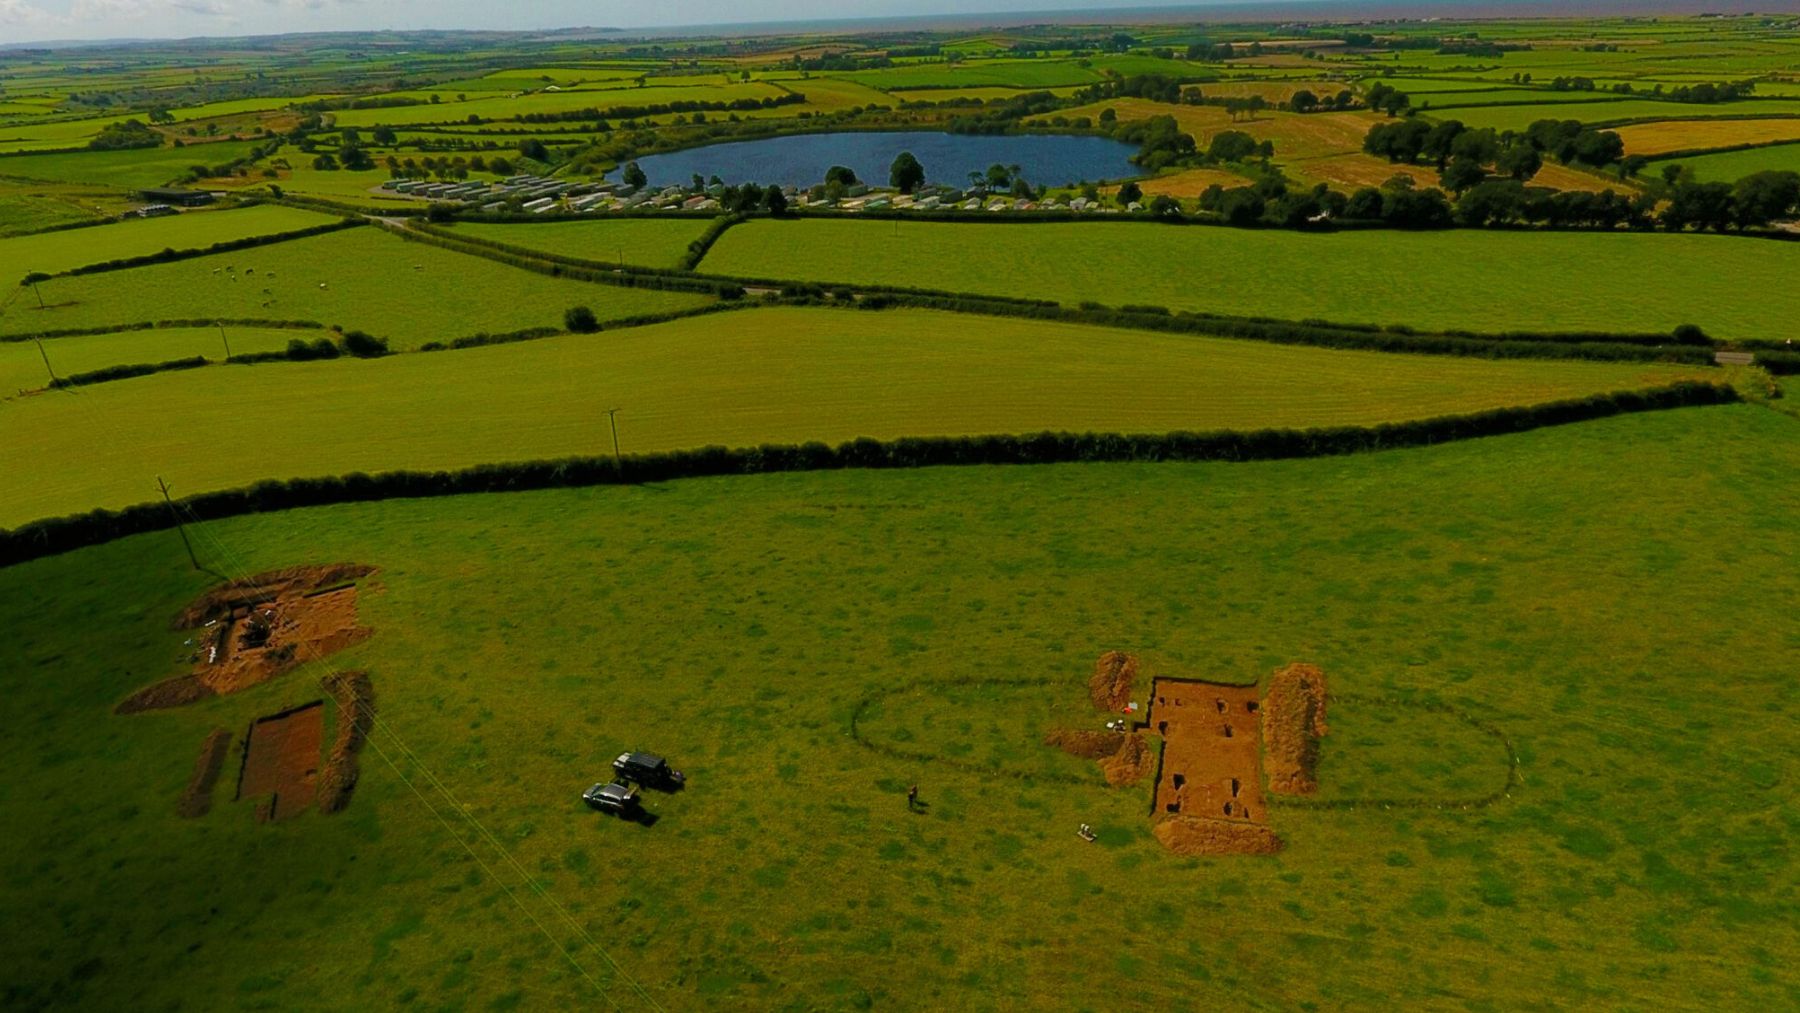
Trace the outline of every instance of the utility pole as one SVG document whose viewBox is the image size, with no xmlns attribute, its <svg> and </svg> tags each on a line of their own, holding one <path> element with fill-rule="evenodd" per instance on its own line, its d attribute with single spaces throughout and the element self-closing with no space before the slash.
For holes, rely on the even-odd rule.
<svg viewBox="0 0 1800 1013">
<path fill-rule="evenodd" d="M 217 324 L 225 352 L 225 357 L 228 362 L 231 358 L 232 354 L 226 334 L 224 325 L 222 321 L 218 321 Z"/>
<path fill-rule="evenodd" d="M 52 382 L 53 385 L 58 379 L 49 361 L 41 339 L 34 339 Z"/>
<path fill-rule="evenodd" d="M 622 476 L 622 457 L 620 452 L 616 417 L 616 413 L 621 409 L 613 408 L 606 410 L 611 425 L 616 465 Z"/>
<path fill-rule="evenodd" d="M 179 515 L 174 508 L 168 487 L 161 477 L 157 476 L 158 485 L 189 557 L 194 568 L 198 571 L 207 572 L 198 561 Z"/>
</svg>

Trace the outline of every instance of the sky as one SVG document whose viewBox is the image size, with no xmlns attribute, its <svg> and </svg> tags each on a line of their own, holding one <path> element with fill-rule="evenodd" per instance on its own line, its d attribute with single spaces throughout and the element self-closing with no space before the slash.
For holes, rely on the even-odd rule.
<svg viewBox="0 0 1800 1013">
<path fill-rule="evenodd" d="M 0 46 L 28 41 L 90 39 L 260 35 L 295 32 L 381 29 L 492 29 L 527 30 L 581 26 L 634 28 L 730 23 L 1060 9 L 1156 6 L 1158 0 L 1091 0 L 1063 3 L 1053 0 L 998 0 L 915 2 L 892 0 L 678 0 L 667 3 L 621 2 L 617 0 L 361 0 L 0 0 Z M 1191 6 L 1196 0 L 1174 0 Z"/>
</svg>

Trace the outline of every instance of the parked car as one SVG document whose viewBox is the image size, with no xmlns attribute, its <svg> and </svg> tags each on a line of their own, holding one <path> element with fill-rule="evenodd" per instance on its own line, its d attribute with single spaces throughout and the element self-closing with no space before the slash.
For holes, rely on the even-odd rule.
<svg viewBox="0 0 1800 1013">
<path fill-rule="evenodd" d="M 685 775 L 680 771 L 672 769 L 664 758 L 656 754 L 644 752 L 627 752 L 620 755 L 613 763 L 613 768 L 618 778 L 647 786 L 671 791 L 679 789 L 685 785 Z"/>
<path fill-rule="evenodd" d="M 614 781 L 610 783 L 595 784 L 583 793 L 583 801 L 591 807 L 600 811 L 629 818 L 637 816 L 641 811 L 640 799 L 636 787 Z"/>
</svg>

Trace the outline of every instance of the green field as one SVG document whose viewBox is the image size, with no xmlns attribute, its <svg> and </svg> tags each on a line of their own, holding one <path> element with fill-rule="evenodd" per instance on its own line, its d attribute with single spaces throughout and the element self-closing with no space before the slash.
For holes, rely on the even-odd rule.
<svg viewBox="0 0 1800 1013">
<path fill-rule="evenodd" d="M 48 309 L 39 309 L 31 296 L 19 298 L 0 320 L 0 333 L 31 333 L 53 329 L 94 327 L 150 319 L 254 318 L 310 321 L 361 329 L 390 340 L 397 350 L 474 334 L 561 325 L 565 308 L 588 304 L 602 320 L 702 305 L 710 296 L 624 288 L 556 278 L 398 238 L 372 226 L 238 251 L 94 275 L 55 279 L 38 286 Z"/>
<path fill-rule="evenodd" d="M 608 263 L 618 262 L 663 268 L 680 266 L 690 243 L 698 239 L 711 224 L 710 220 L 694 218 L 635 218 L 601 217 L 574 221 L 513 224 L 463 223 L 451 228 L 454 234 L 495 241 L 546 253 Z"/>
<path fill-rule="evenodd" d="M 1653 385 L 1710 371 L 1650 365 L 1467 359 L 1341 351 L 919 311 L 864 311 L 784 308 L 748 310 L 590 335 L 380 360 L 213 368 L 132 379 L 83 389 L 79 399 L 36 398 L 11 406 L 0 451 L 0 473 L 16 476 L 0 503 L 0 527 L 95 506 L 124 506 L 147 498 L 147 475 L 162 474 L 186 493 L 250 484 L 258 479 L 465 466 L 480 463 L 601 453 L 609 450 L 605 409 L 618 406 L 624 446 L 633 452 L 724 445 L 1054 430 L 1150 432 L 1364 424 L 1458 413 Z M 212 454 L 220 434 L 251 424 L 257 430 L 257 454 Z"/>
<path fill-rule="evenodd" d="M 304 229 L 331 223 L 331 217 L 290 207 L 263 205 L 234 210 L 207 210 L 149 219 L 131 219 L 111 225 L 0 239 L 0 281 L 15 282 L 29 272 L 55 273 L 103 261 L 151 255 L 166 249 L 184 250 L 202 248 L 221 242 Z"/>
<path fill-rule="evenodd" d="M 1552 110 L 1537 104 L 1458 109 L 1453 117 L 1474 128 L 1492 127 L 1497 130 L 1524 130 L 1533 122 L 1544 119 L 1577 120 L 1588 123 L 1667 119 L 1671 117 L 1688 117 L 1697 119 L 1793 116 L 1800 115 L 1800 101 L 1780 99 L 1703 104 L 1637 99 L 1624 101 L 1600 100 L 1584 103 L 1557 103 Z"/>
<path fill-rule="evenodd" d="M 1687 321 L 1719 338 L 1784 337 L 1787 320 L 1800 318 L 1800 245 L 1688 234 L 1352 231 L 1324 234 L 1120 223 L 969 224 L 812 219 L 784 222 L 757 220 L 727 230 L 698 268 L 710 274 L 910 287 L 1056 300 L 1062 303 L 1153 304 L 1179 310 L 1481 331 L 1667 331 Z"/>
<path fill-rule="evenodd" d="M 1753 173 L 1767 171 L 1783 171 L 1800 172 L 1800 142 L 1744 150 L 1680 157 L 1654 162 L 1648 171 L 1659 173 L 1666 164 L 1678 164 L 1692 171 L 1696 179 L 1702 182 L 1733 182 Z"/>
<path fill-rule="evenodd" d="M 114 366 L 163 362 L 200 356 L 216 361 L 224 359 L 226 342 L 234 355 L 283 350 L 291 339 L 315 340 L 324 335 L 318 330 L 227 325 L 222 336 L 219 327 L 171 328 L 65 336 L 44 340 L 41 354 L 37 342 L 0 342 L 0 396 L 45 387 L 49 380 L 44 357 L 61 377 Z"/>
<path fill-rule="evenodd" d="M 101 184 L 132 189 L 161 186 L 182 177 L 195 165 L 217 166 L 244 157 L 255 145 L 251 142 L 221 141 L 178 148 L 129 149 L 114 151 L 89 151 L 20 155 L 0 158 L 0 176 L 63 182 Z"/>
<path fill-rule="evenodd" d="M 0 796 L 15 829 L 0 839 L 7 919 L 44 928 L 0 940 L 12 1003 L 156 1009 L 195 1001 L 290 1008 L 648 1008 L 602 962 L 600 946 L 666 1009 L 1039 1008 L 1243 1008 L 1466 1007 L 1787 1008 L 1798 997 L 1795 758 L 1792 618 L 1800 602 L 1791 478 L 1800 461 L 1795 421 L 1751 405 L 1660 413 L 1421 450 L 1269 464 L 1066 466 L 823 473 L 332 507 L 194 526 L 196 550 L 233 573 L 332 559 L 380 565 L 360 608 L 375 637 L 332 662 L 372 673 L 381 720 L 349 811 L 258 826 L 226 776 L 205 819 L 172 815 L 203 735 L 318 696 L 314 669 L 181 710 L 118 718 L 110 706 L 187 656 L 168 619 L 205 585 L 169 531 L 0 571 L 0 620 L 14 637 L 3 681 L 12 709 Z M 1094 656 L 1114 646 L 1140 651 L 1150 672 L 1248 682 L 1295 658 L 1322 664 L 1335 692 L 1446 702 L 1503 730 L 1516 743 L 1524 784 L 1488 810 L 1279 811 L 1273 818 L 1289 848 L 1276 858 L 1175 859 L 1149 836 L 1145 789 L 1106 790 L 1082 764 L 1032 751 L 1045 719 L 1077 708 Z M 1456 730 L 1416 709 L 1334 703 L 1320 769 L 1329 791 L 1367 782 L 1376 761 L 1407 790 L 1450 792 L 1505 776 L 1495 751 L 1444 753 Z M 663 750 L 691 775 L 686 793 L 652 797 L 653 829 L 599 818 L 577 800 L 619 749 Z M 1019 779 L 869 753 L 848 736 L 850 714 L 870 696 L 879 702 L 869 735 L 951 759 L 1043 765 L 1082 783 Z M 1022 703 L 957 690 L 938 701 L 933 682 L 1023 679 Z M 901 794 L 917 782 L 931 808 L 909 816 Z"/>
</svg>

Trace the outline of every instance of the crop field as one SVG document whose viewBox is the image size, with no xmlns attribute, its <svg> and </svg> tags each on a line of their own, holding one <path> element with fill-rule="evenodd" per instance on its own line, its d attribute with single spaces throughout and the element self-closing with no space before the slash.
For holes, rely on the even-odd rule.
<svg viewBox="0 0 1800 1013">
<path fill-rule="evenodd" d="M 312 1007 L 439 1004 L 570 1009 L 604 992 L 631 1009 L 647 1005 L 600 959 L 603 946 L 655 1003 L 670 1008 L 1023 1006 L 1106 1007 L 1129 978 L 1134 1002 L 1174 1009 L 1218 989 L 1247 1005 L 1433 1005 L 1473 989 L 1498 1006 L 1684 1003 L 1697 993 L 1734 1007 L 1781 1008 L 1796 988 L 1793 848 L 1791 643 L 1779 635 L 1800 602 L 1789 478 L 1800 462 L 1793 420 L 1751 405 L 1646 415 L 1429 449 L 1286 463 L 853 471 L 354 505 L 192 526 L 197 552 L 234 573 L 333 559 L 381 567 L 358 609 L 375 634 L 330 663 L 371 673 L 381 720 L 350 809 L 263 824 L 221 784 L 205 817 L 177 819 L 175 805 L 204 736 L 321 696 L 318 665 L 236 694 L 148 716 L 109 713 L 125 694 L 176 670 L 187 653 L 169 619 L 207 585 L 168 531 L 0 571 L 0 622 L 16 633 L 7 693 L 24 720 L 0 744 L 15 830 L 0 839 L 9 920 L 50 919 L 55 937 L 11 932 L 0 945 L 15 998 L 105 1007 L 171 1005 L 197 993 Z M 1094 766 L 1035 746 L 1049 726 L 1079 714 L 1094 656 L 1115 646 L 1140 652 L 1147 672 L 1246 683 L 1297 657 L 1323 666 L 1335 691 L 1319 774 L 1336 799 L 1404 795 L 1421 808 L 1283 809 L 1274 816 L 1290 846 L 1277 857 L 1177 858 L 1150 836 L 1147 787 L 1107 789 Z M 682 760 L 688 790 L 652 799 L 655 828 L 602 819 L 575 800 L 621 745 L 644 742 Z M 1446 706 L 1505 732 L 1519 755 L 1522 784 L 1485 809 L 1433 808 L 1461 786 L 1504 783 L 1505 752 L 1424 704 Z M 568 960 L 538 934 L 531 918 L 558 926 Z M 436 793 L 425 773 L 448 780 L 459 805 Z M 1731 798 L 1695 819 L 1695 798 Z M 929 805 L 907 812 L 909 783 Z"/>
<path fill-rule="evenodd" d="M 1654 156 L 1674 151 L 1683 151 L 1792 140 L 1800 140 L 1800 118 L 1787 119 L 1713 121 L 1667 121 L 1621 126 L 1616 131 L 1624 142 L 1628 153 Z"/>
<path fill-rule="evenodd" d="M 1084 116 L 1097 120 L 1102 110 L 1112 108 L 1120 120 L 1129 122 L 1159 116 L 1172 116 L 1184 132 L 1191 133 L 1203 148 L 1215 134 L 1232 129 L 1274 143 L 1276 161 L 1282 161 L 1358 153 L 1369 127 L 1383 118 L 1378 114 L 1363 112 L 1314 113 L 1305 115 L 1273 111 L 1260 112 L 1255 119 L 1234 119 L 1227 110 L 1217 106 L 1179 106 L 1131 98 L 1115 98 L 1060 111 L 1056 115 L 1073 119 Z"/>
<path fill-rule="evenodd" d="M 505 120 L 531 113 L 553 113 L 595 108 L 603 113 L 615 107 L 652 105 L 689 101 L 726 102 L 747 98 L 758 100 L 777 97 L 783 93 L 772 86 L 756 82 L 742 84 L 627 88 L 587 91 L 536 92 L 528 95 L 491 97 L 477 93 L 465 101 L 444 100 L 441 104 L 427 104 L 381 109 L 347 110 L 334 115 L 337 126 L 366 127 L 382 124 L 398 125 L 463 122 L 471 115 L 490 120 Z"/>
<path fill-rule="evenodd" d="M 1191 199 L 1197 197 L 1210 186 L 1217 185 L 1227 188 L 1248 185 L 1251 181 L 1228 171 L 1209 168 L 1194 168 L 1142 180 L 1139 189 L 1148 196 L 1167 195 L 1181 199 Z M 1119 187 L 1115 185 L 1105 188 L 1104 193 L 1116 193 Z"/>
<path fill-rule="evenodd" d="M 542 252 L 602 262 L 615 262 L 656 267 L 678 267 L 691 243 L 699 238 L 711 224 L 709 220 L 692 218 L 611 218 L 556 222 L 513 224 L 466 223 L 454 226 L 452 232 Z"/>
<path fill-rule="evenodd" d="M 294 208 L 266 205 L 234 210 L 202 210 L 155 218 L 129 220 L 88 230 L 74 229 L 0 240 L 0 278 L 12 282 L 30 272 L 56 273 L 97 262 L 150 255 L 166 249 L 182 250 L 206 247 L 221 242 L 306 229 L 332 222 L 332 217 Z"/>
<path fill-rule="evenodd" d="M 366 330 L 402 349 L 474 334 L 561 325 L 563 311 L 573 305 L 589 305 L 602 320 L 697 306 L 709 298 L 683 293 L 624 288 L 556 278 L 413 242 L 367 227 L 251 249 L 86 276 L 59 278 L 37 285 L 47 308 L 39 309 L 31 297 L 19 298 L 0 320 L 0 334 L 103 326 L 149 319 L 253 318 L 314 321 Z"/>
<path fill-rule="evenodd" d="M 223 360 L 227 342 L 233 355 L 280 351 L 293 339 L 315 340 L 323 333 L 319 330 L 228 325 L 222 336 L 220 327 L 181 327 L 61 336 L 44 340 L 42 353 L 34 341 L 0 341 L 0 398 L 14 397 L 14 392 L 43 389 L 49 380 L 44 360 L 46 356 L 60 377 L 116 366 L 164 362 L 200 356 L 215 361 Z M 81 395 L 56 395 L 63 398 Z"/>
<path fill-rule="evenodd" d="M 1078 90 L 1079 86 L 1066 86 L 1043 89 L 993 86 L 972 86 L 956 88 L 893 89 L 886 93 L 894 99 L 906 101 L 944 102 L 954 100 L 972 100 L 986 102 L 1013 98 L 1036 91 L 1046 91 L 1059 96 L 1069 95 Z"/>
<path fill-rule="evenodd" d="M 1686 167 L 1700 182 L 1731 182 L 1753 173 L 1768 171 L 1800 171 L 1800 142 L 1744 150 L 1678 157 L 1668 161 Z M 1652 171 L 1660 170 L 1667 162 L 1657 162 L 1652 165 Z"/>
<path fill-rule="evenodd" d="M 1095 68 L 1079 66 L 1075 61 L 1029 60 L 985 60 L 953 67 L 942 64 L 926 64 L 849 72 L 842 77 L 878 90 L 937 88 L 958 88 L 981 86 L 1032 89 L 1043 87 L 1076 86 L 1092 84 L 1102 77 Z"/>
<path fill-rule="evenodd" d="M 1655 386 L 1698 373 L 1689 367 L 1401 356 L 899 310 L 877 312 L 792 308 L 748 310 L 588 335 L 378 360 L 211 368 L 162 374 L 85 388 L 78 397 L 39 397 L 11 406 L 0 471 L 16 476 L 0 509 L 0 528 L 93 505 L 123 506 L 143 499 L 146 461 L 189 494 L 273 478 L 412 468 L 435 469 L 603 452 L 607 407 L 624 406 L 619 423 L 628 449 L 644 451 L 703 446 L 1056 430 L 1149 432 L 1371 424 Z M 257 418 L 257 455 L 209 454 L 220 432 Z M 30 461 L 80 460 L 72 468 L 31 467 Z"/>
<path fill-rule="evenodd" d="M 1667 331 L 1685 321 L 1724 338 L 1780 337 L 1786 320 L 1800 315 L 1800 292 L 1787 280 L 1800 275 L 1800 245 L 1694 234 L 1496 233 L 1463 231 L 1437 233 L 1349 232 L 1326 234 L 1115 223 L 972 224 L 830 220 L 783 222 L 758 220 L 730 229 L 717 241 L 698 269 L 711 274 L 910 287 L 1056 300 L 1062 303 L 1145 304 L 1225 314 L 1475 330 L 1612 330 Z M 1576 275 L 1584 281 L 1577 290 L 1559 282 Z M 1500 278 L 1490 268 L 1497 261 L 1509 267 Z M 1693 263 L 1709 264 L 1707 272 L 1691 271 Z M 1402 298 L 1390 290 L 1402 278 Z"/>
</svg>

